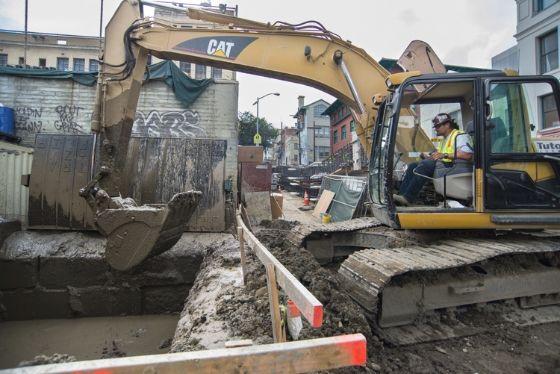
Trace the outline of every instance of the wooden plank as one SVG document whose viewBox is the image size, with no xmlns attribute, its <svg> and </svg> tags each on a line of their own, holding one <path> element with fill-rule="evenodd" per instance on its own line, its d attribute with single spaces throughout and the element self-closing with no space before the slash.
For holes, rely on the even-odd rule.
<svg viewBox="0 0 560 374">
<path fill-rule="evenodd" d="M 335 193 L 329 190 L 324 190 L 321 195 L 316 205 L 312 214 L 315 218 L 320 218 L 322 213 L 326 213 L 333 199 L 334 199 Z"/>
<path fill-rule="evenodd" d="M 365 365 L 367 357 L 365 337 L 361 334 L 354 334 L 331 337 L 246 347 L 230 348 L 154 355 L 150 355 L 105 359 L 35 366 L 12 369 L 8 372 L 33 374 L 44 373 L 104 373 L 123 374 L 153 371 L 161 374 L 193 372 L 202 373 L 212 373 L 216 372 L 227 373 L 233 372 L 252 373 L 300 373 L 313 372 L 351 366 L 361 366 Z"/>
<path fill-rule="evenodd" d="M 242 228 L 238 226 L 237 229 L 238 239 L 240 247 L 240 255 L 242 271 L 243 280 L 243 284 L 246 284 L 247 270 L 246 260 L 245 245 L 244 237 Z"/>
<path fill-rule="evenodd" d="M 282 322 L 280 314 L 280 310 L 279 297 L 274 266 L 273 264 L 265 265 L 266 269 L 267 281 L 267 286 L 269 302 L 270 313 L 272 321 L 273 333 L 273 338 L 275 343 L 285 342 L 286 341 L 284 332 L 282 326 Z"/>
<path fill-rule="evenodd" d="M 242 227 L 244 234 L 244 238 L 248 244 L 260 260 L 265 266 L 269 264 L 274 265 L 278 284 L 286 293 L 290 299 L 294 301 L 304 317 L 308 320 L 312 327 L 318 328 L 322 325 L 323 317 L 323 306 L 310 291 L 309 291 L 289 272 L 247 228 L 239 215 L 237 215 L 238 226 Z"/>
</svg>

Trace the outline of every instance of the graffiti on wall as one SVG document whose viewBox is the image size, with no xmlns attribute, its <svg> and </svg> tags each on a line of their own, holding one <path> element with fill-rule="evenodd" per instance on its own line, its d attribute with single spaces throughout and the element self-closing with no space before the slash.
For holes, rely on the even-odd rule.
<svg viewBox="0 0 560 374">
<path fill-rule="evenodd" d="M 15 124 L 16 132 L 24 136 L 35 134 L 41 132 L 43 125 L 43 121 L 42 117 L 43 113 L 43 107 L 37 107 L 21 106 L 19 107 L 15 107 Z"/>
<path fill-rule="evenodd" d="M 75 134 L 85 133 L 83 127 L 78 123 L 78 119 L 81 111 L 82 116 L 84 113 L 84 108 L 75 105 L 69 104 L 64 105 L 60 105 L 55 108 L 55 111 L 57 115 L 57 119 L 54 121 L 54 125 L 55 129 L 64 133 L 68 133 Z"/>
<path fill-rule="evenodd" d="M 199 126 L 199 113 L 188 109 L 179 111 L 165 111 L 151 110 L 147 115 L 141 111 L 137 110 L 133 128 L 133 134 L 142 136 L 161 137 L 179 137 L 200 138 L 207 137 L 207 133 L 203 128 Z"/>
</svg>

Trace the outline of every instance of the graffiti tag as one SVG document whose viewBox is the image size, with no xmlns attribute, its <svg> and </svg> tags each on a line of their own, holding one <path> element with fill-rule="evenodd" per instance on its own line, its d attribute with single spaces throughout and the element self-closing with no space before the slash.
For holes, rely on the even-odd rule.
<svg viewBox="0 0 560 374">
<path fill-rule="evenodd" d="M 24 134 L 22 135 L 27 135 L 41 132 L 43 125 L 42 119 L 41 119 L 43 112 L 43 107 L 37 108 L 24 106 L 20 107 L 15 107 L 15 123 L 16 131 Z"/>
<path fill-rule="evenodd" d="M 67 133 L 74 133 L 72 134 L 84 133 L 83 128 L 77 121 L 81 110 L 82 112 L 84 108 L 69 104 L 65 105 L 60 105 L 56 107 L 55 111 L 58 115 L 58 119 L 54 121 L 54 125 L 57 130 Z"/>
<path fill-rule="evenodd" d="M 172 137 L 187 137 L 191 138 L 202 137 L 207 137 L 207 133 L 203 128 L 199 126 L 199 113 L 190 110 L 161 112 L 157 110 L 152 110 L 146 116 L 142 111 L 137 111 L 133 127 L 133 131 L 134 135 L 161 137 L 167 136 Z"/>
</svg>

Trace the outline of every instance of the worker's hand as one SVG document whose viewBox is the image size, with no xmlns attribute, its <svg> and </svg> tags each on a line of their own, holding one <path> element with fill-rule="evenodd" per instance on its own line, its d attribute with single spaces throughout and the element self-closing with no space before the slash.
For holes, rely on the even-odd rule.
<svg viewBox="0 0 560 374">
<path fill-rule="evenodd" d="M 439 160 L 444 158 L 444 154 L 437 152 L 435 152 L 430 155 L 430 159 L 435 160 Z"/>
</svg>

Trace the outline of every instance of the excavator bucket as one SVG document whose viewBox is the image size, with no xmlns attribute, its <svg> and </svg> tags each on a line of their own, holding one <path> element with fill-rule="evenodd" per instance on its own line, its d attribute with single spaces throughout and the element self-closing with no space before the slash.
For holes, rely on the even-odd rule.
<svg viewBox="0 0 560 374">
<path fill-rule="evenodd" d="M 105 254 L 106 259 L 113 268 L 123 271 L 134 267 L 149 257 L 158 255 L 172 248 L 180 238 L 185 229 L 187 223 L 196 209 L 202 194 L 197 190 L 175 194 L 168 204 L 155 204 L 136 206 L 133 202 L 118 209 L 106 209 L 96 214 L 96 222 L 99 229 L 107 238 Z"/>
</svg>

